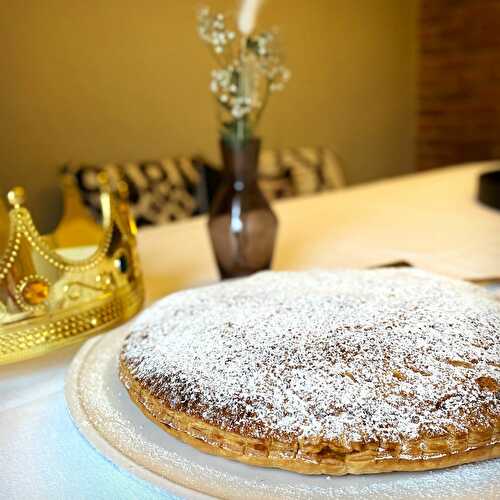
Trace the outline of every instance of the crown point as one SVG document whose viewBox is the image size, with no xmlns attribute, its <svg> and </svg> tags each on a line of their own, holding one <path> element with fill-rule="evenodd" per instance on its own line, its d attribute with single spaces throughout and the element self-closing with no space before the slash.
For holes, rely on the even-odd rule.
<svg viewBox="0 0 500 500">
<path fill-rule="evenodd" d="M 21 187 L 18 186 L 9 191 L 7 195 L 8 202 L 15 208 L 17 208 L 24 204 L 26 196 L 25 195 L 25 190 Z"/>
<path fill-rule="evenodd" d="M 120 180 L 117 186 L 117 190 L 119 195 L 122 200 L 128 200 L 129 192 L 128 184 L 124 180 Z"/>
<path fill-rule="evenodd" d="M 68 171 L 66 171 L 61 174 L 61 179 L 63 187 L 70 187 L 74 185 L 75 183 L 75 177 Z"/>
<path fill-rule="evenodd" d="M 105 186 L 109 184 L 109 177 L 107 173 L 108 172 L 102 171 L 97 174 L 97 180 L 98 182 L 101 186 Z"/>
</svg>

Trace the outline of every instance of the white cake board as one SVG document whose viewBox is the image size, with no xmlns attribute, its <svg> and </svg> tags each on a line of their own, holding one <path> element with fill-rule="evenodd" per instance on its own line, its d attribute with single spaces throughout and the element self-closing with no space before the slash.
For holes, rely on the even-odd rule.
<svg viewBox="0 0 500 500">
<path fill-rule="evenodd" d="M 77 428 L 94 447 L 110 461 L 134 475 L 178 496 L 196 499 L 215 497 L 235 499 L 303 499 L 318 498 L 355 499 L 364 498 L 377 499 L 426 498 L 487 499 L 500 498 L 500 460 L 498 459 L 441 470 L 409 473 L 404 472 L 358 476 L 308 476 L 280 470 L 254 467 L 203 453 L 175 439 L 146 418 L 130 400 L 118 377 L 118 354 L 126 331 L 123 327 L 105 335 L 92 339 L 84 345 L 73 361 L 67 376 L 65 394 L 71 416 Z"/>
</svg>

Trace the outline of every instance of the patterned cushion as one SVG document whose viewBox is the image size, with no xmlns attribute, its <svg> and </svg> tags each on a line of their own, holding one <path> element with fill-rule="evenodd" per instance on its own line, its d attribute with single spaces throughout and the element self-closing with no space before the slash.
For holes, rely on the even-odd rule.
<svg viewBox="0 0 500 500">
<path fill-rule="evenodd" d="M 258 172 L 259 184 L 265 196 L 270 200 L 305 195 L 342 188 L 346 186 L 342 163 L 338 155 L 331 149 L 327 147 L 304 147 L 300 148 L 289 148 L 278 150 L 265 149 L 260 152 Z M 207 185 L 207 196 L 210 201 L 215 192 L 222 173 L 221 169 L 204 162 L 204 170 L 209 181 Z"/>
<path fill-rule="evenodd" d="M 199 159 L 182 158 L 134 163 L 96 165 L 67 165 L 63 167 L 64 171 L 72 173 L 77 181 L 84 202 L 98 218 L 100 214 L 99 187 L 98 174 L 103 171 L 107 173 L 111 186 L 115 188 L 120 180 L 124 180 L 128 186 L 131 211 L 138 226 L 165 223 L 189 217 L 206 211 L 208 204 L 206 189 L 200 189 L 202 176 L 200 169 L 202 165 Z"/>
<path fill-rule="evenodd" d="M 273 199 L 311 194 L 323 191 L 341 188 L 345 186 L 345 180 L 340 158 L 329 148 L 324 147 L 314 148 L 303 147 L 294 149 L 289 148 L 280 150 L 263 150 L 260 155 L 259 166 L 259 182 L 262 190 L 269 199 Z"/>
<path fill-rule="evenodd" d="M 162 224 L 207 212 L 221 178 L 221 170 L 198 158 L 181 158 L 133 163 L 94 165 L 65 165 L 64 170 L 74 175 L 85 203 L 96 216 L 100 217 L 100 208 L 98 174 L 103 171 L 107 173 L 112 186 L 116 186 L 120 180 L 124 180 L 128 186 L 131 211 L 138 226 Z M 345 187 L 344 175 L 339 157 L 328 147 L 273 150 L 267 149 L 262 150 L 259 160 L 259 185 L 269 200 L 305 195 Z"/>
</svg>

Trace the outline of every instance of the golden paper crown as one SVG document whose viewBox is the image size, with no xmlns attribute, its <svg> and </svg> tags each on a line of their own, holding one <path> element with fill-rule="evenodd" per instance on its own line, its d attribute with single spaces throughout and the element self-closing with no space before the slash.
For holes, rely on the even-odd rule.
<svg viewBox="0 0 500 500">
<path fill-rule="evenodd" d="M 24 190 L 16 187 L 7 196 L 11 208 L 9 213 L 0 200 L 0 365 L 40 355 L 83 339 L 127 320 L 141 308 L 144 296 L 141 272 L 137 253 L 135 224 L 129 215 L 123 185 L 118 193 L 112 192 L 106 179 L 101 176 L 102 227 L 93 221 L 82 204 L 72 176 L 64 175 L 63 180 L 65 208 L 63 218 L 54 233 L 42 236 L 36 229 L 29 211 L 24 206 Z"/>
</svg>

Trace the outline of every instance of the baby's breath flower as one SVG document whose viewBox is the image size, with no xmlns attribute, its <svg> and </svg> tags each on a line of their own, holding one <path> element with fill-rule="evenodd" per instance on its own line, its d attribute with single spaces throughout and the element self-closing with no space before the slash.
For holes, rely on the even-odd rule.
<svg viewBox="0 0 500 500">
<path fill-rule="evenodd" d="M 236 129 L 243 129 L 247 134 L 251 134 L 257 123 L 267 99 L 267 95 L 282 90 L 290 77 L 290 71 L 282 65 L 282 59 L 275 32 L 265 32 L 242 39 L 233 28 L 227 26 L 226 18 L 222 13 L 212 14 L 208 8 L 202 8 L 198 15 L 198 32 L 201 39 L 210 46 L 217 59 L 219 67 L 211 72 L 210 90 L 221 105 L 223 133 L 235 133 Z M 241 127 L 241 120 L 246 124 Z M 238 123 L 238 127 L 230 125 Z"/>
</svg>

